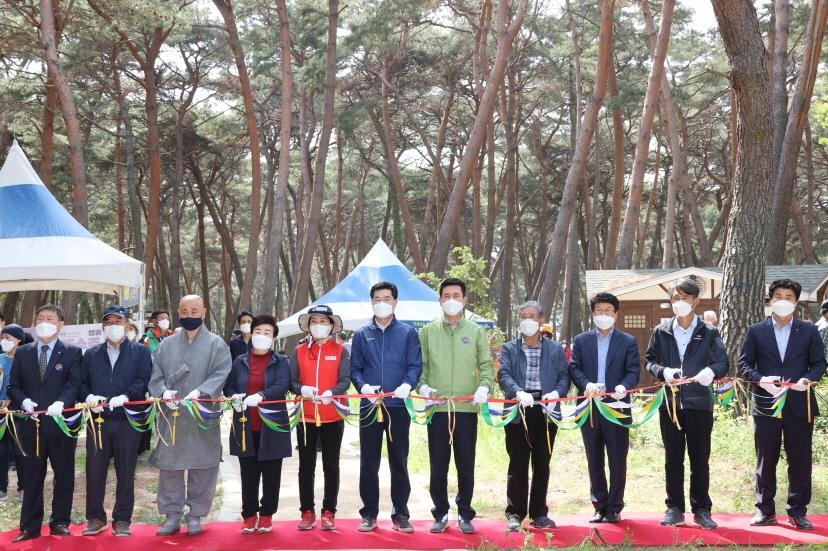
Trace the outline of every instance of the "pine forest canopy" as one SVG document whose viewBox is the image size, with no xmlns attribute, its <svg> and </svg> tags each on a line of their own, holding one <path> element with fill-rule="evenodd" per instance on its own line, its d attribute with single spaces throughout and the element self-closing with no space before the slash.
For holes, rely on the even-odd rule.
<svg viewBox="0 0 828 551">
<path fill-rule="evenodd" d="M 541 299 L 566 337 L 586 326 L 584 270 L 724 266 L 723 327 L 731 353 L 744 325 L 760 316 L 764 264 L 816 263 L 827 258 L 828 107 L 825 77 L 819 71 L 828 0 L 714 0 L 703 7 L 710 27 L 693 18 L 702 0 L 353 0 L 233 0 L 4 0 L 0 20 L 0 156 L 16 135 L 47 187 L 91 233 L 146 264 L 148 307 L 174 308 L 180 296 L 194 291 L 205 296 L 213 329 L 228 335 L 241 308 L 287 316 L 333 288 L 381 238 L 414 273 L 444 274 L 459 261 L 454 247 L 467 247 L 481 262 L 499 328 L 513 332 L 514 307 L 528 297 Z M 33 292 L 5 294 L 1 309 L 11 318 L 26 320 L 40 301 L 61 298 L 72 320 L 93 321 L 100 296 Z"/>
</svg>

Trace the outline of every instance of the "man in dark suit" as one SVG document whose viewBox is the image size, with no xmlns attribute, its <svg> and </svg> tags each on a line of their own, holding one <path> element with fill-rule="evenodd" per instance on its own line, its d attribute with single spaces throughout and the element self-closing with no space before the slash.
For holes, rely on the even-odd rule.
<svg viewBox="0 0 828 551">
<path fill-rule="evenodd" d="M 752 388 L 755 446 L 757 453 L 756 486 L 756 514 L 750 522 L 754 527 L 776 524 L 774 497 L 776 493 L 776 470 L 783 441 L 788 463 L 789 488 L 786 508 L 790 524 L 799 529 L 813 529 L 811 522 L 806 518 L 807 507 L 811 499 L 813 417 L 819 414 L 816 398 L 810 386 L 818 382 L 826 372 L 825 350 L 815 325 L 800 321 L 793 316 L 801 291 L 800 284 L 789 279 L 782 279 L 772 282 L 769 288 L 769 299 L 773 314 L 768 320 L 749 326 L 742 345 L 739 361 L 739 369 L 743 378 L 753 382 Z M 772 408 L 774 396 L 783 388 L 781 383 L 790 383 L 780 417 L 775 417 Z"/>
<path fill-rule="evenodd" d="M 20 348 L 15 355 L 8 392 L 11 402 L 11 409 L 32 413 L 48 404 L 46 415 L 55 417 L 61 415 L 64 407 L 72 408 L 76 402 L 80 376 L 81 350 L 74 346 L 65 344 L 57 337 L 64 324 L 64 312 L 60 306 L 48 304 L 37 309 L 35 324 L 36 342 Z M 77 441 L 63 433 L 57 424 L 51 420 L 42 423 L 33 416 L 17 424 L 19 440 L 26 454 L 23 487 L 24 494 L 20 516 L 20 533 L 11 541 L 18 542 L 39 537 L 44 514 L 43 489 L 48 459 L 54 474 L 53 497 L 49 523 L 51 535 L 68 536 L 74 486 L 74 455 Z"/>
<path fill-rule="evenodd" d="M 134 504 L 134 476 L 142 433 L 133 429 L 127 418 L 123 407 L 126 402 L 144 400 L 152 370 L 151 353 L 147 347 L 126 338 L 125 331 L 128 320 L 127 310 L 118 305 L 110 305 L 103 310 L 102 329 L 107 341 L 86 350 L 81 365 L 81 385 L 79 396 L 86 396 L 85 401 L 91 405 L 96 418 L 101 417 L 104 423 L 95 423 L 99 439 L 87 433 L 86 444 L 86 516 L 88 524 L 82 535 L 89 536 L 98 534 L 108 529 L 104 501 L 109 460 L 114 459 L 117 483 L 115 502 L 112 513 L 112 529 L 116 537 L 130 537 L 130 525 Z M 108 403 L 105 409 L 101 402 Z"/>
<path fill-rule="evenodd" d="M 609 293 L 599 293 L 589 301 L 596 328 L 577 335 L 573 340 L 572 355 L 569 366 L 571 378 L 581 396 L 601 396 L 605 403 L 620 403 L 626 406 L 621 409 L 626 413 L 630 413 L 627 391 L 637 385 L 640 368 L 640 356 L 634 336 L 613 328 L 618 315 L 619 303 L 618 298 Z M 581 430 L 587 457 L 591 497 L 595 512 L 591 522 L 618 522 L 624 505 L 624 492 L 626 480 L 626 462 L 629 445 L 628 428 L 614 424 L 595 413 L 590 420 L 583 424 Z M 609 470 L 609 489 L 604 468 L 605 451 Z M 631 417 L 621 419 L 626 424 L 631 423 Z"/>
</svg>

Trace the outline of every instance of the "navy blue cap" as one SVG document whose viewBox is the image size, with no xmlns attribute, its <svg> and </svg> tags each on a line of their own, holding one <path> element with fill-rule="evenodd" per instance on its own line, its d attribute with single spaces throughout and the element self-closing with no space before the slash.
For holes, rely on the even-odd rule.
<svg viewBox="0 0 828 551">
<path fill-rule="evenodd" d="M 123 318 L 127 318 L 129 317 L 126 309 L 119 305 L 109 305 L 104 308 L 102 316 L 102 322 L 108 315 L 116 315 Z"/>
<path fill-rule="evenodd" d="M 9 324 L 0 329 L 0 334 L 8 334 L 13 337 L 19 341 L 24 341 L 25 337 L 25 333 L 23 329 L 20 325 L 16 324 Z"/>
</svg>

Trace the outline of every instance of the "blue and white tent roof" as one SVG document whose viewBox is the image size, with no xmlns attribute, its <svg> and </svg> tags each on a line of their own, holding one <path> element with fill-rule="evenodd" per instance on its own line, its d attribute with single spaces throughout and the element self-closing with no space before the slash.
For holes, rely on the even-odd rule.
<svg viewBox="0 0 828 551">
<path fill-rule="evenodd" d="M 101 242 L 68 213 L 47 190 L 15 139 L 0 173 L 0 292 L 24 290 L 69 290 L 122 295 L 125 288 L 138 288 L 142 285 L 143 263 Z"/>
<path fill-rule="evenodd" d="M 438 293 L 413 275 L 388 247 L 383 240 L 379 239 L 363 260 L 341 281 L 332 289 L 313 303 L 278 323 L 280 338 L 300 333 L 298 317 L 316 303 L 330 306 L 335 314 L 341 316 L 345 330 L 354 330 L 363 326 L 373 318 L 369 293 L 371 286 L 381 281 L 393 282 L 398 287 L 398 300 L 395 312 L 397 319 L 411 323 L 417 326 L 431 321 L 442 315 Z M 471 317 L 475 316 L 467 310 L 467 316 Z"/>
</svg>

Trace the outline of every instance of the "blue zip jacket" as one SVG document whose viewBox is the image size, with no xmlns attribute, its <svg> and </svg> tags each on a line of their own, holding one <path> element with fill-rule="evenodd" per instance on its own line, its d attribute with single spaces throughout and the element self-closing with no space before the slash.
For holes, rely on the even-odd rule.
<svg viewBox="0 0 828 551">
<path fill-rule="evenodd" d="M 350 375 L 356 391 L 359 392 L 364 384 L 382 387 L 381 392 L 392 392 L 401 384 L 408 383 L 414 391 L 423 370 L 420 342 L 416 329 L 407 323 L 398 321 L 395 316 L 384 330 L 377 325 L 375 320 L 356 331 L 352 340 Z M 404 407 L 403 400 L 394 398 L 386 398 L 383 403 L 388 407 Z"/>
<path fill-rule="evenodd" d="M 104 396 L 107 400 L 120 395 L 126 395 L 130 401 L 145 400 L 148 385 L 152 372 L 152 362 L 151 353 L 147 347 L 124 338 L 120 345 L 120 352 L 114 367 L 110 364 L 106 341 L 86 350 L 81 363 L 81 384 L 78 400 L 84 400 L 90 394 Z M 112 412 L 106 407 L 101 415 L 105 417 L 112 415 L 119 417 L 125 417 L 123 408 L 117 408 Z"/>
</svg>

